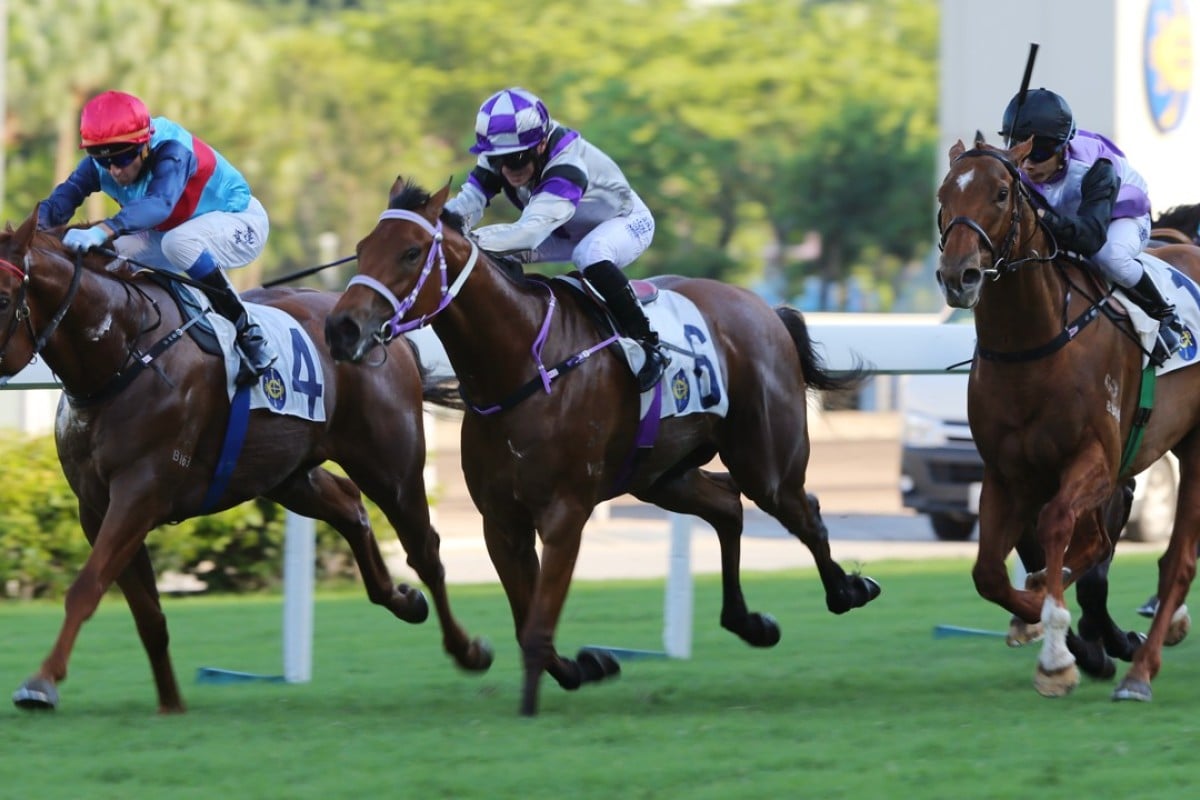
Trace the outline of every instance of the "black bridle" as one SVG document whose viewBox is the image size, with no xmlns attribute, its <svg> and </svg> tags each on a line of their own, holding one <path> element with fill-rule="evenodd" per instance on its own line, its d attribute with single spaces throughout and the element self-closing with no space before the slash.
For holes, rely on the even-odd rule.
<svg viewBox="0 0 1200 800">
<path fill-rule="evenodd" d="M 1054 237 L 1040 217 L 1036 213 L 1035 193 L 1025 184 L 1016 165 L 1001 152 L 989 149 L 975 148 L 961 153 L 954 162 L 973 157 L 988 157 L 996 159 L 1004 166 L 1012 181 L 1013 199 L 1008 228 L 1001 246 L 997 248 L 984 228 L 972 218 L 958 215 L 941 228 L 942 209 L 938 209 L 939 239 L 939 250 L 943 250 L 951 230 L 957 225 L 964 225 L 975 233 L 991 257 L 991 267 L 984 270 L 984 274 L 997 279 L 1003 274 L 1030 263 L 1051 263 L 1058 257 L 1060 252 Z M 1019 232 L 1023 205 L 1028 205 L 1039 227 L 1046 232 L 1047 237 L 1053 246 L 1053 252 L 1045 256 L 1035 254 L 1015 260 L 1011 257 Z"/>
<path fill-rule="evenodd" d="M 1062 267 L 1056 264 L 1060 256 L 1067 257 L 1060 250 L 1052 232 L 1037 214 L 1038 203 L 1046 207 L 1046 202 L 1025 183 L 1017 166 L 1000 151 L 977 148 L 960 153 L 954 162 L 971 157 L 988 157 L 996 159 L 1004 166 L 1012 181 L 1013 199 L 1008 229 L 1000 249 L 996 248 L 986 231 L 973 218 L 962 216 L 953 217 L 944 228 L 940 227 L 942 211 L 939 207 L 938 218 L 940 232 L 939 249 L 943 251 L 951 229 L 957 225 L 963 225 L 976 233 L 993 260 L 991 267 L 982 271 L 995 280 L 1028 264 L 1053 264 L 1057 266 L 1064 285 L 1062 312 L 1062 328 L 1058 336 L 1039 346 L 1021 351 L 997 351 L 982 347 L 977 348 L 978 355 L 986 360 L 1014 363 L 1039 359 L 1054 353 L 1078 336 L 1080 332 L 1102 313 L 1117 319 L 1104 302 L 1108 295 L 1093 297 L 1081 287 L 1076 285 Z M 1037 224 L 1045 233 L 1052 246 L 1052 252 L 1042 257 L 1033 251 L 1031 255 L 1015 259 L 1011 258 L 1020 227 L 1023 206 L 1028 206 Z M 1076 318 L 1068 320 L 1067 316 L 1072 289 L 1090 301 L 1089 307 Z M 1121 328 L 1123 333 L 1136 341 L 1130 333 Z"/>
<path fill-rule="evenodd" d="M 14 298 L 15 307 L 0 349 L 0 365 L 4 360 L 6 351 L 21 323 L 24 322 L 32 342 L 32 352 L 27 363 L 13 372 L 15 373 L 34 361 L 46 346 L 66 315 L 77 293 L 81 282 L 83 269 L 83 253 L 76 253 L 74 260 L 74 269 L 70 285 L 60 305 L 40 334 L 34 330 L 28 301 L 28 294 L 31 277 L 30 265 L 32 260 L 25 258 L 25 268 L 21 268 L 7 261 L 3 261 L 3 267 L 21 275 L 22 279 Z M 0 387 L 6 385 L 14 375 L 0 376 Z"/>
</svg>

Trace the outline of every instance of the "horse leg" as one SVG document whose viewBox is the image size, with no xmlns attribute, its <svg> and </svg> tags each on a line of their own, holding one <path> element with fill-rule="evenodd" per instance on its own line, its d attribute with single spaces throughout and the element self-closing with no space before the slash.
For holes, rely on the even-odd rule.
<svg viewBox="0 0 1200 800">
<path fill-rule="evenodd" d="M 323 520 L 339 532 L 350 547 L 363 579 L 368 598 L 373 603 L 384 607 L 399 619 L 412 623 L 422 623 L 428 616 L 428 603 L 419 588 L 393 582 L 379 548 L 355 482 L 335 475 L 321 467 L 294 474 L 269 494 L 270 498 L 298 514 Z M 470 639 L 451 612 L 444 581 L 444 572 L 438 553 L 439 538 L 430 523 L 423 485 L 410 491 L 398 492 L 372 491 L 367 496 L 386 498 L 380 506 L 396 530 L 409 555 L 409 562 L 433 593 L 443 634 L 443 646 L 461 668 L 470 671 L 486 671 L 492 662 L 492 650 L 486 642 Z M 355 470 L 354 474 L 365 482 L 378 480 L 372 476 L 369 480 L 364 471 Z"/>
<path fill-rule="evenodd" d="M 1175 451 L 1180 461 L 1180 492 L 1177 504 L 1177 511 L 1168 548 L 1160 560 L 1158 589 L 1159 605 L 1144 643 L 1135 653 L 1131 667 L 1114 691 L 1113 700 L 1139 700 L 1149 702 L 1152 698 L 1151 681 L 1161 668 L 1162 649 L 1177 610 L 1182 607 L 1196 571 L 1197 545 L 1200 540 L 1200 487 L 1189 479 L 1200 472 L 1200 439 L 1193 433 L 1177 446 Z"/>
<path fill-rule="evenodd" d="M 1111 617 L 1107 606 L 1108 596 L 1108 576 L 1112 561 L 1111 552 L 1108 557 L 1082 575 L 1076 585 L 1076 596 L 1081 612 L 1078 628 L 1080 638 L 1087 643 L 1100 643 L 1106 655 L 1129 662 L 1145 637 L 1139 633 L 1120 629 Z M 1111 498 L 1105 511 L 1103 519 L 1108 541 L 1114 548 L 1129 517 L 1133 494 L 1133 479 L 1127 479 Z M 1080 652 L 1072 648 L 1083 670 L 1089 674 L 1098 675 L 1089 668 L 1093 662 L 1090 658 L 1086 663 Z M 1105 668 L 1098 676 L 1108 678 L 1112 673 Z"/>
<path fill-rule="evenodd" d="M 1064 473 L 1059 490 L 1038 514 L 1037 531 L 1046 560 L 1045 582 L 1046 592 L 1042 614 L 1045 633 L 1034 679 L 1035 689 L 1045 697 L 1062 696 L 1072 691 L 1080 682 L 1075 658 L 1067 646 L 1067 637 L 1071 616 L 1064 602 L 1065 581 L 1063 568 L 1069 549 L 1081 555 L 1109 548 L 1101 515 L 1102 507 L 1113 493 L 1105 471 L 1106 460 L 1098 444 L 1083 451 Z"/>
<path fill-rule="evenodd" d="M 531 716 L 537 714 L 538 688 L 543 671 L 547 672 L 566 690 L 575 690 L 585 683 L 600 681 L 619 674 L 619 664 L 613 659 L 584 650 L 574 659 L 563 658 L 554 648 L 554 634 L 566 599 L 578 554 L 583 528 L 593 508 L 559 496 L 556 502 L 550 502 L 534 520 L 534 524 L 542 539 L 542 553 L 540 571 L 528 603 L 528 612 L 518 636 L 522 651 L 524 672 L 521 708 L 522 715 Z"/>
<path fill-rule="evenodd" d="M 103 515 L 89 511 L 80 505 L 80 519 L 86 536 L 93 548 L 66 594 L 64 619 L 55 643 L 36 673 L 25 680 L 13 695 L 13 704 L 25 709 L 55 709 L 59 698 L 57 686 L 66 680 L 70 655 L 82 626 L 94 613 L 103 595 L 143 546 L 148 530 L 131 519 L 135 513 L 139 519 L 157 518 L 149 496 L 119 497 L 115 493 L 111 496 L 108 512 Z M 170 670 L 169 661 L 156 663 L 154 651 L 147 645 L 147 651 L 155 668 L 156 682 L 160 666 Z M 137 616 L 141 604 L 132 611 Z M 164 700 L 160 683 L 160 703 Z M 165 651 L 165 628 L 163 638 Z"/>
<path fill-rule="evenodd" d="M 764 511 L 776 519 L 808 548 L 813 557 L 826 594 L 826 606 L 832 613 L 840 614 L 865 605 L 880 595 L 882 589 L 875 580 L 857 573 L 849 574 L 832 558 L 829 545 L 828 530 L 821 517 L 818 499 L 804 490 L 808 457 L 808 440 L 801 427 L 799 442 L 789 440 L 782 428 L 768 428 L 757 422 L 751 430 L 739 425 L 728 435 L 738 446 L 722 445 L 719 455 L 729 468 L 735 486 Z"/>
<path fill-rule="evenodd" d="M 1045 570 L 1046 562 L 1043 549 L 1035 536 L 1031 520 L 1033 516 L 994 476 L 991 470 L 985 468 L 980 497 L 979 520 L 979 542 L 972 577 L 977 592 L 981 597 L 1002 607 L 1026 625 L 1040 624 L 1044 590 L 1040 576 L 1028 581 L 1025 587 L 1013 587 L 1006 563 L 1008 556 L 1016 547 L 1019 556 L 1032 577 Z"/>
<path fill-rule="evenodd" d="M 1017 556 L 1026 574 L 1025 590 L 1033 589 L 1035 581 L 1040 581 L 1045 569 L 1045 560 L 1031 525 L 1027 527 L 1016 545 Z M 1014 614 L 1010 618 L 1009 627 L 1006 637 L 1006 644 L 1010 647 L 1020 647 L 1030 643 L 1040 641 L 1043 635 L 1043 628 L 1040 622 L 1031 623 Z M 1032 576 L 1038 576 L 1035 580 Z"/>
<path fill-rule="evenodd" d="M 754 647 L 772 647 L 781 639 L 780 629 L 773 615 L 748 611 L 740 580 L 740 546 L 743 529 L 743 510 L 740 491 L 728 475 L 694 468 L 666 482 L 661 481 L 636 495 L 640 500 L 652 503 L 668 511 L 698 516 L 713 527 L 718 537 L 721 553 L 722 601 L 720 625 Z"/>
<path fill-rule="evenodd" d="M 159 700 L 159 712 L 165 714 L 186 712 L 169 653 L 169 636 L 165 616 L 162 609 L 153 568 L 147 549 L 143 543 L 136 552 L 130 565 L 118 576 L 117 580 L 133 616 L 140 639 L 149 659 Z"/>
</svg>

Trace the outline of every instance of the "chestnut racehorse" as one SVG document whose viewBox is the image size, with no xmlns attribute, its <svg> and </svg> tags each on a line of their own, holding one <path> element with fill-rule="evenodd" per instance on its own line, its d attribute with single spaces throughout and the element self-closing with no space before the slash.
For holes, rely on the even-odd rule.
<svg viewBox="0 0 1200 800">
<path fill-rule="evenodd" d="M 65 618 L 55 645 L 38 670 L 13 694 L 21 708 L 55 708 L 77 634 L 115 580 L 123 591 L 150 662 L 161 713 L 185 710 L 168 649 L 168 632 L 145 539 L 153 527 L 200 515 L 220 455 L 230 408 L 223 360 L 202 352 L 181 329 L 188 322 L 165 290 L 150 281 L 118 279 L 103 268 L 107 259 L 95 253 L 82 258 L 66 252 L 57 234 L 36 231 L 36 212 L 15 231 L 0 232 L 0 375 L 12 376 L 35 357 L 43 358 L 65 388 L 56 421 L 56 440 L 63 470 L 78 500 L 81 526 L 93 549 L 67 593 Z M 247 299 L 281 308 L 303 325 L 318 351 L 324 376 L 325 423 L 259 410 L 250 411 L 243 447 L 224 490 L 204 512 L 221 510 L 261 495 L 299 514 L 326 521 L 349 542 L 370 598 L 405 622 L 418 623 L 428 618 L 428 603 L 419 588 L 392 583 L 360 497 L 360 489 L 383 510 L 406 549 L 409 563 L 432 593 L 447 651 L 464 670 L 485 671 L 493 660 L 489 644 L 469 637 L 450 611 L 436 531 L 431 527 L 422 472 L 425 461 L 422 374 L 408 346 L 391 347 L 384 362 L 372 371 L 335 365 L 324 346 L 323 323 L 337 295 L 307 290 L 273 290 L 249 294 Z M 329 460 L 342 466 L 349 479 L 333 474 L 319 465 Z"/>
<path fill-rule="evenodd" d="M 482 404 L 463 419 L 462 462 L 469 491 L 483 518 L 486 544 L 509 600 L 524 663 L 521 713 L 536 714 L 539 681 L 546 671 L 566 690 L 616 674 L 616 661 L 585 649 L 573 660 L 555 651 L 555 630 L 568 592 L 585 522 L 598 502 L 623 491 L 672 512 L 698 515 L 715 528 L 721 548 L 723 600 L 719 624 L 755 647 L 774 646 L 781 634 L 773 617 L 746 609 L 739 572 L 744 494 L 777 519 L 812 551 L 824 588 L 827 607 L 836 614 L 861 606 L 878 596 L 878 584 L 860 575 L 849 575 L 833 560 L 816 498 L 804 490 L 810 449 L 806 417 L 806 388 L 841 389 L 859 381 L 859 373 L 833 376 L 816 357 L 801 314 L 788 308 L 772 309 L 751 292 L 707 279 L 661 278 L 654 282 L 693 301 L 708 326 L 719 363 L 695 366 L 721 370 L 728 394 L 728 415 L 700 413 L 664 418 L 652 448 L 645 448 L 627 473 L 638 427 L 638 395 L 632 374 L 614 354 L 591 350 L 611 332 L 597 325 L 589 302 L 562 281 L 510 274 L 462 234 L 461 219 L 443 210 L 449 186 L 432 195 L 397 179 L 388 209 L 357 249 L 359 272 L 328 319 L 326 335 L 335 358 L 357 362 L 396 333 L 400 321 L 431 319 L 469 402 Z M 701 469 L 718 453 L 729 473 Z M 540 564 L 535 542 L 543 542 Z"/>
<path fill-rule="evenodd" d="M 1117 534 L 1105 531 L 1103 510 L 1126 480 L 1171 450 L 1180 458 L 1181 483 L 1171 543 L 1160 561 L 1159 608 L 1144 643 L 1133 655 L 1131 667 L 1114 691 L 1114 699 L 1151 700 L 1151 681 L 1161 667 L 1161 651 L 1172 617 L 1184 600 L 1195 571 L 1196 545 L 1200 535 L 1200 402 L 1200 369 L 1179 369 L 1157 378 L 1152 413 L 1140 412 L 1144 353 L 1123 309 L 1090 266 L 1061 254 L 1036 212 L 1034 198 L 1015 167 L 1029 154 L 1030 142 L 1006 150 L 989 146 L 978 137 L 972 150 L 958 142 L 949 151 L 951 166 L 938 192 L 942 252 L 936 277 L 950 306 L 974 309 L 978 347 L 969 381 L 968 420 L 985 465 L 980 503 L 979 551 L 972 575 L 979 593 L 1028 622 L 1042 621 L 1046 630 L 1035 676 L 1037 690 L 1048 697 L 1067 693 L 1079 682 L 1075 659 L 1065 643 L 1071 615 L 1063 603 L 1064 586 L 1110 556 Z M 1045 558 L 1044 584 L 1020 590 L 1012 586 L 1003 560 L 1016 544 L 1034 539 Z M 1200 248 L 1173 244 L 1152 252 L 1193 279 L 1200 275 Z M 1142 422 L 1140 446 L 1122 463 L 1126 448 Z"/>
</svg>

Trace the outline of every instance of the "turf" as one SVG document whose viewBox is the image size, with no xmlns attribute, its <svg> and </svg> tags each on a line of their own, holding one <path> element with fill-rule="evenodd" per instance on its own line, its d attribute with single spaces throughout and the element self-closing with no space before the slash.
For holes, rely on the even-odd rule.
<svg viewBox="0 0 1200 800">
<path fill-rule="evenodd" d="M 308 684 L 197 685 L 193 675 L 201 665 L 278 674 L 280 598 L 170 600 L 167 604 L 175 661 L 190 708 L 186 716 L 158 717 L 148 668 L 122 600 L 109 596 L 80 638 L 57 713 L 29 714 L 10 707 L 4 713 L 0 798 L 355 798 L 369 796 L 444 798 L 673 798 L 842 797 L 1007 798 L 1048 792 L 1125 797 L 1188 792 L 1195 780 L 1187 753 L 1197 734 L 1200 695 L 1194 640 L 1167 651 L 1152 704 L 1112 703 L 1110 682 L 1085 682 L 1067 699 L 1037 697 L 1031 686 L 1036 650 L 1011 650 L 994 637 L 933 638 L 938 623 L 999 632 L 1007 615 L 975 596 L 966 561 L 884 563 L 867 570 L 885 589 L 873 605 L 838 618 L 825 612 L 819 583 L 810 570 L 746 576 L 745 588 L 750 607 L 776 615 L 784 638 L 774 650 L 754 651 L 718 628 L 719 586 L 712 577 L 697 581 L 693 657 L 687 661 L 640 659 L 627 662 L 620 680 L 568 694 L 544 678 L 538 719 L 519 718 L 519 660 L 506 603 L 496 586 L 452 587 L 452 602 L 470 632 L 488 636 L 497 649 L 496 663 L 484 677 L 461 674 L 442 653 L 435 622 L 412 628 L 375 609 L 358 593 L 319 594 L 315 611 L 314 680 Z M 649 650 L 661 648 L 663 585 L 653 582 L 576 583 L 557 637 L 563 651 L 594 644 Z M 61 619 L 57 604 L 0 606 L 2 689 L 14 690 L 49 648 Z M 1120 622 L 1145 629 L 1132 612 L 1154 586 L 1154 559 L 1117 557 L 1110 602 Z"/>
</svg>

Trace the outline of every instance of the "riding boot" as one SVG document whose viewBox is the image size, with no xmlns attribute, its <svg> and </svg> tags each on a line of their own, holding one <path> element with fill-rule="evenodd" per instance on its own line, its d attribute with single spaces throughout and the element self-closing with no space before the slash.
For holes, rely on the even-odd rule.
<svg viewBox="0 0 1200 800">
<path fill-rule="evenodd" d="M 1158 338 L 1149 360 L 1158 367 L 1179 349 L 1184 328 L 1172 304 L 1168 304 L 1148 272 L 1143 271 L 1143 275 L 1133 287 L 1125 289 L 1126 294 L 1144 311 L 1152 318 L 1160 322 Z"/>
<path fill-rule="evenodd" d="M 639 392 L 645 392 L 654 387 L 660 380 L 666 367 L 667 358 L 661 349 L 658 333 L 651 329 L 649 321 L 641 307 L 626 276 L 616 265 L 609 261 L 600 261 L 585 268 L 584 276 L 604 299 L 614 317 L 621 334 L 638 342 L 645 352 L 645 361 L 637 376 Z"/>
<path fill-rule="evenodd" d="M 236 382 L 239 387 L 252 385 L 278 357 L 260 326 L 250 320 L 240 297 L 222 270 L 214 269 L 198 280 L 204 287 L 217 313 L 233 323 L 235 327 L 237 343 L 242 355 L 242 360 Z"/>
</svg>

